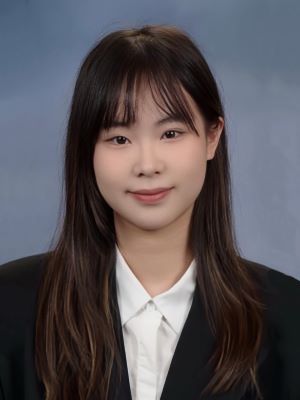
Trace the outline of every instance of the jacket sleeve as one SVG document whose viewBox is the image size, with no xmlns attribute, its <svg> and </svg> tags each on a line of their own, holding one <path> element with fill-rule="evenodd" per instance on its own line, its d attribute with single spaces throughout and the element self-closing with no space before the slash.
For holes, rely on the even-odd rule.
<svg viewBox="0 0 300 400">
<path fill-rule="evenodd" d="M 300 281 L 290 276 L 284 274 L 278 271 L 272 270 L 269 274 L 273 292 L 272 317 L 275 328 L 277 344 L 277 348 L 282 364 L 282 377 L 284 390 L 284 400 L 300 400 Z"/>
<path fill-rule="evenodd" d="M 12 261 L 0 266 L 0 400 L 11 400 L 20 399 L 40 400 L 43 396 L 35 370 L 34 359 L 34 329 L 37 291 L 40 279 L 45 263 L 45 256 L 43 255 L 35 255 Z"/>
<path fill-rule="evenodd" d="M 3 393 L 2 384 L 0 380 L 0 400 L 5 400 L 4 394 Z"/>
</svg>

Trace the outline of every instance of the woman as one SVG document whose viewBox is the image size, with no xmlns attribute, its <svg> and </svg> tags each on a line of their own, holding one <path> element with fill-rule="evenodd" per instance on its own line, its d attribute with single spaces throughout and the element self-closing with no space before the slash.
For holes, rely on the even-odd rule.
<svg viewBox="0 0 300 400">
<path fill-rule="evenodd" d="M 107 35 L 86 55 L 76 82 L 68 124 L 65 154 L 65 210 L 62 228 L 56 243 L 49 252 L 13 261 L 0 268 L 1 319 L 0 377 L 2 399 L 100 399 L 175 400 L 218 399 L 222 400 L 255 399 L 300 400 L 299 362 L 300 358 L 300 281 L 267 267 L 242 258 L 237 247 L 232 220 L 230 176 L 224 112 L 215 80 L 202 54 L 187 34 L 174 27 L 159 25 L 117 31 Z"/>
</svg>

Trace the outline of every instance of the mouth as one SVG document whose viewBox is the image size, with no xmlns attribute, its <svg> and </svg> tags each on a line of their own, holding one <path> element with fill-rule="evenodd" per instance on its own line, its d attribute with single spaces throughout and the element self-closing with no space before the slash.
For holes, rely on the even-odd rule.
<svg viewBox="0 0 300 400">
<path fill-rule="evenodd" d="M 172 188 L 167 189 L 161 190 L 159 192 L 155 191 L 155 193 L 153 193 L 149 194 L 149 190 L 147 194 L 144 193 L 140 194 L 142 193 L 131 192 L 131 195 L 137 200 L 143 203 L 146 203 L 151 204 L 156 203 L 167 197 L 170 192 L 171 192 Z"/>
<path fill-rule="evenodd" d="M 161 188 L 149 189 L 142 189 L 135 191 L 129 192 L 131 193 L 141 195 L 154 195 L 165 192 L 171 189 L 172 188 L 163 187 L 159 187 Z"/>
</svg>

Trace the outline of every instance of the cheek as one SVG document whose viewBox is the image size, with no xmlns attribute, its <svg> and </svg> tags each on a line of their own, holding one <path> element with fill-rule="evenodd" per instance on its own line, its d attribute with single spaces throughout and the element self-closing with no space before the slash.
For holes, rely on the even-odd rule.
<svg viewBox="0 0 300 400">
<path fill-rule="evenodd" d="M 123 168 L 121 163 L 120 158 L 117 158 L 108 152 L 103 150 L 99 147 L 96 147 L 94 152 L 93 163 L 94 171 L 98 188 L 104 197 L 111 197 L 114 190 L 119 188 L 123 186 L 126 181 L 125 177 L 122 175 L 122 171 L 125 171 L 125 168 Z"/>
<path fill-rule="evenodd" d="M 101 180 L 101 174 L 103 170 L 102 163 L 102 157 L 100 153 L 101 153 L 96 146 L 94 153 L 93 160 L 93 166 L 96 179 L 98 185 L 99 187 L 99 180 Z"/>
<path fill-rule="evenodd" d="M 186 178 L 191 180 L 195 182 L 197 180 L 201 182 L 206 171 L 206 163 L 207 163 L 205 150 L 203 148 L 197 141 L 193 146 L 189 146 L 189 147 L 182 150 L 176 159 L 174 163 L 176 166 L 177 173 L 181 176 L 185 176 Z"/>
<path fill-rule="evenodd" d="M 110 181 L 111 181 L 112 169 L 112 164 L 109 159 L 105 154 L 99 147 L 96 147 L 94 154 L 93 163 L 96 179 L 99 189 L 105 187 L 106 183 Z"/>
<path fill-rule="evenodd" d="M 184 186 L 190 193 L 194 193 L 198 195 L 202 188 L 205 179 L 206 171 L 206 162 L 202 162 L 204 161 L 199 159 L 197 163 L 190 164 L 186 170 L 182 170 L 182 178 L 181 180 Z"/>
<path fill-rule="evenodd" d="M 176 177 L 177 177 L 182 198 L 191 205 L 195 201 L 202 189 L 204 183 L 206 172 L 207 161 L 206 160 L 206 154 L 203 150 L 198 144 L 198 146 L 190 147 L 188 152 L 184 153 L 180 158 L 179 156 L 176 166 Z"/>
</svg>

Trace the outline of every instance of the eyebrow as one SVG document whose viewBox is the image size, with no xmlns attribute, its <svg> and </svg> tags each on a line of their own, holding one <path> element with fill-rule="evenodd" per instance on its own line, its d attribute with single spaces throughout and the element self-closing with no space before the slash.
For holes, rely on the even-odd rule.
<svg viewBox="0 0 300 400">
<path fill-rule="evenodd" d="M 187 123 L 181 115 L 174 115 L 172 116 L 167 116 L 155 122 L 154 126 L 160 126 L 166 123 L 173 122 Z M 112 128 L 119 127 L 129 127 L 130 125 L 130 123 L 123 121 L 121 121 L 113 120 L 111 126 Z"/>
</svg>

